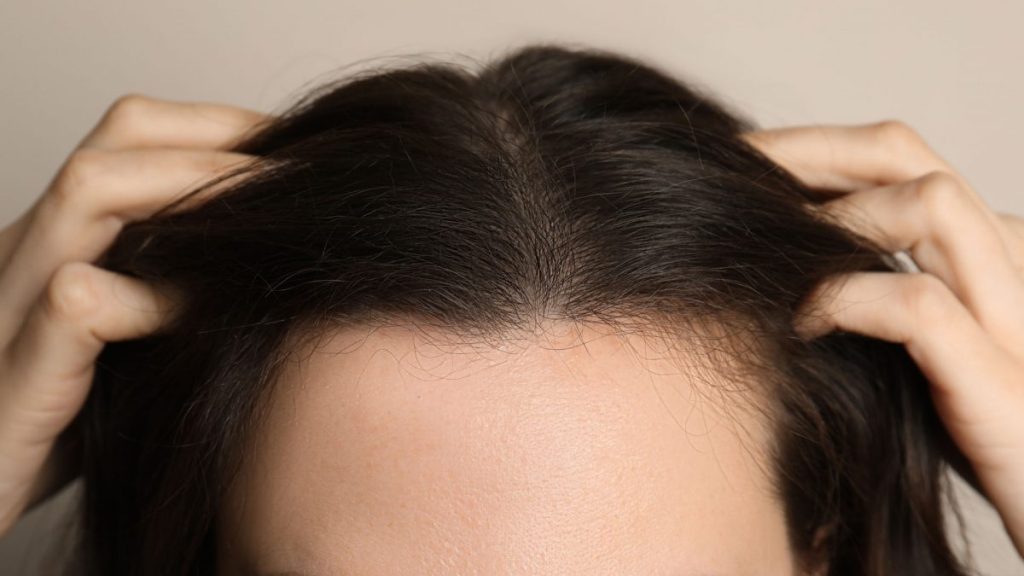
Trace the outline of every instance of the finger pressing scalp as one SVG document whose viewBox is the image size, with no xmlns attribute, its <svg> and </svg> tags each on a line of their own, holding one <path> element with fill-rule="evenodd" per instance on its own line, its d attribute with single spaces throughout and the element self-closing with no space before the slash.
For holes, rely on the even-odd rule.
<svg viewBox="0 0 1024 576">
<path fill-rule="evenodd" d="M 3 437 L 16 445 L 37 446 L 50 440 L 72 420 L 84 401 L 91 383 L 95 361 L 106 342 L 139 338 L 156 333 L 173 319 L 181 302 L 177 292 L 164 286 L 159 287 L 82 262 L 73 262 L 60 267 L 30 312 L 24 324 L 5 349 L 0 393 Z"/>
<path fill-rule="evenodd" d="M 155 332 L 172 319 L 181 299 L 171 287 L 159 287 L 82 262 L 73 262 L 61 266 L 53 276 L 13 343 L 13 356 L 18 362 L 32 365 L 24 373 L 44 380 L 66 378 L 88 370 L 106 342 L 140 338 Z"/>
<path fill-rule="evenodd" d="M 155 285 L 139 279 L 116 273 L 86 263 L 83 269 L 97 302 L 98 313 L 94 317 L 93 334 L 104 342 L 109 342 L 140 338 L 156 333 L 172 321 L 183 302 L 182 294 L 170 285 Z"/>
<path fill-rule="evenodd" d="M 811 339 L 835 329 L 847 331 L 923 349 L 939 357 L 938 350 L 948 352 L 952 343 L 957 342 L 955 349 L 966 350 L 987 344 L 988 337 L 963 304 L 942 280 L 926 272 L 899 273 L 885 272 L 854 272 L 833 277 L 821 283 L 809 297 L 794 320 L 794 327 L 802 338 Z M 954 339 L 946 333 L 956 334 Z"/>
</svg>

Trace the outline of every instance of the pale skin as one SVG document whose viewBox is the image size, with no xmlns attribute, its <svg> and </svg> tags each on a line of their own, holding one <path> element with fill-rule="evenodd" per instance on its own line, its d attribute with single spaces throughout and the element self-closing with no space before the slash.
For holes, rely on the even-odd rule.
<svg viewBox="0 0 1024 576">
<path fill-rule="evenodd" d="M 793 564 L 779 540 L 722 543 L 756 517 L 759 534 L 779 534 L 778 509 L 746 448 L 760 439 L 719 431 L 714 459 L 670 431 L 669 421 L 653 419 L 643 441 L 652 454 L 663 456 L 652 485 L 634 493 L 641 464 L 624 467 L 614 451 L 639 442 L 637 428 L 613 424 L 669 412 L 629 387 L 608 387 L 589 408 L 600 410 L 600 397 L 621 408 L 599 429 L 608 452 L 575 462 L 562 450 L 588 431 L 572 411 L 538 413 L 513 433 L 459 419 L 472 406 L 495 411 L 505 399 L 482 393 L 471 384 L 519 373 L 484 362 L 459 395 L 445 391 L 446 376 L 419 375 L 439 390 L 420 420 L 392 423 L 385 441 L 372 445 L 368 432 L 332 465 L 340 472 L 351 466 L 395 480 L 371 495 L 357 482 L 311 488 L 301 512 L 343 541 L 349 548 L 316 544 L 310 525 L 278 523 L 273 534 L 238 531 L 225 539 L 225 572 L 253 564 L 260 571 L 330 572 L 335 563 L 362 559 L 369 575 L 394 566 L 423 566 L 447 544 L 454 571 L 519 566 L 523 573 L 560 573 L 551 563 L 577 566 L 593 553 L 594 541 L 619 552 L 608 561 L 628 563 L 629 539 L 645 533 L 663 544 L 650 573 L 748 573 L 760 561 L 786 572 Z M 889 121 L 863 125 L 778 128 L 746 134 L 749 141 L 811 186 L 841 192 L 825 209 L 840 218 L 857 212 L 848 224 L 894 251 L 909 250 L 921 273 L 857 273 L 833 280 L 813 299 L 800 331 L 809 338 L 838 328 L 903 344 L 928 377 L 940 416 L 1002 520 L 1019 553 L 1024 554 L 1024 292 L 1024 225 L 1018 217 L 994 212 L 960 175 L 904 122 Z M 0 533 L 62 483 L 55 441 L 81 407 L 91 381 L 95 359 L 106 342 L 137 338 L 157 331 L 172 317 L 174 293 L 102 270 L 93 264 L 125 223 L 146 217 L 205 179 L 254 159 L 227 150 L 266 115 L 224 104 L 173 102 L 135 95 L 118 100 L 79 145 L 32 208 L 0 232 Z M 397 361 L 381 363 L 379 349 L 398 359 L 417 344 L 416 335 L 400 331 L 377 334 L 351 355 L 327 356 L 297 370 L 282 388 L 286 404 L 312 418 L 330 400 L 362 417 L 408 405 L 408 371 Z M 488 464 L 511 465 L 481 447 L 489 443 L 521 448 L 540 438 L 545 449 L 523 459 L 537 470 L 574 466 L 608 493 L 587 493 L 579 509 L 561 519 L 509 476 L 491 486 Z M 247 513 L 272 519 L 290 484 L 279 468 L 310 481 L 311 471 L 286 460 L 287 450 L 265 442 L 235 500 L 263 494 L 262 506 L 225 505 L 228 521 L 243 523 Z M 386 543 L 425 528 L 399 514 L 403 502 L 431 517 L 447 519 L 421 551 L 389 556 Z M 475 513 L 455 512 L 451 494 L 416 500 L 408 491 L 414 480 L 441 485 L 443 477 L 482 495 Z M 369 366 L 377 371 L 384 395 L 357 401 L 323 375 L 354 376 Z M 540 368 L 573 365 L 576 352 L 531 347 L 514 361 Z M 605 371 L 625 370 L 637 360 L 617 338 L 597 338 L 609 350 L 595 356 Z M 558 397 L 571 407 L 577 379 L 600 380 L 590 357 L 575 371 L 558 372 Z M 644 524 L 618 514 L 614 525 L 603 511 L 620 497 L 638 504 L 658 502 Z M 715 493 L 714 472 L 731 480 L 731 512 L 715 515 L 698 507 Z M 268 423 L 268 438 L 310 437 L 281 410 Z M 323 515 L 328 502 L 378 502 L 375 514 Z M 563 545 L 544 550 L 528 542 L 512 547 L 528 525 Z M 399 456 L 406 468 L 366 467 L 375 457 L 371 448 Z M 554 498 L 572 488 L 552 480 L 534 486 L 536 498 Z M 417 462 L 411 442 L 432 439 L 437 458 Z M 690 548 L 672 550 L 667 535 L 686 533 Z M 324 435 L 354 433 L 334 420 L 321 426 Z M 647 383 L 657 368 L 646 359 L 634 378 Z M 365 524 L 378 513 L 395 519 L 388 529 Z M 527 393 L 548 374 L 513 382 Z M 345 531 L 345 520 L 374 537 L 362 540 Z M 676 394 L 676 410 L 688 410 L 687 394 Z M 673 466 L 670 455 L 689 459 L 690 468 Z M 308 456 L 324 455 L 323 447 L 310 442 Z M 259 544 L 279 536 L 279 549 Z M 684 481 L 691 492 L 671 494 Z"/>
<path fill-rule="evenodd" d="M 770 435 L 752 411 L 740 411 L 735 395 L 721 403 L 709 387 L 690 381 L 688 367 L 674 362 L 662 339 L 619 335 L 603 324 L 575 325 L 553 321 L 523 338 L 510 338 L 498 350 L 485 343 L 474 346 L 402 324 L 381 328 L 351 327 L 336 332 L 311 356 L 302 348 L 280 378 L 269 415 L 220 511 L 220 576 L 356 574 L 366 576 L 402 574 L 601 575 L 645 574 L 663 576 L 797 574 L 785 529 L 784 509 L 759 466 L 768 460 L 761 451 Z"/>
</svg>

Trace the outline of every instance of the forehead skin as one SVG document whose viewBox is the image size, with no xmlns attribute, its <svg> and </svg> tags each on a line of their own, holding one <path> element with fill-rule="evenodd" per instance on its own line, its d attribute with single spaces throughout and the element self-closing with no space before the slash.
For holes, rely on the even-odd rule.
<svg viewBox="0 0 1024 576">
<path fill-rule="evenodd" d="M 736 409 L 742 401 L 738 394 L 716 394 L 649 339 L 585 325 L 549 328 L 544 336 L 495 348 L 438 342 L 413 327 L 348 328 L 332 333 L 326 344 L 288 364 L 274 391 L 270 410 L 223 508 L 219 526 L 219 574 L 226 575 L 298 574 L 371 576 L 415 575 L 661 575 L 668 576 L 793 574 L 795 562 L 788 547 L 782 505 L 771 491 L 764 452 L 767 428 L 754 411 Z"/>
</svg>

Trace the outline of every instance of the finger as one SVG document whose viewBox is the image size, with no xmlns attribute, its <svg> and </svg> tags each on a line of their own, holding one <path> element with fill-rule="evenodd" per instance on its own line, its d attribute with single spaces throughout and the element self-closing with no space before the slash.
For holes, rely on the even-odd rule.
<svg viewBox="0 0 1024 576">
<path fill-rule="evenodd" d="M 1024 260 L 1024 249 L 1013 243 L 1005 226 L 964 178 L 945 160 L 911 127 L 902 121 L 888 120 L 866 125 L 829 125 L 785 127 L 744 133 L 741 137 L 774 161 L 787 169 L 808 186 L 841 192 L 849 192 L 867 187 L 882 186 L 919 178 L 936 171 L 942 171 L 951 174 L 969 194 L 970 198 L 997 229 L 1014 262 Z"/>
<path fill-rule="evenodd" d="M 943 281 L 928 273 L 856 272 L 829 279 L 817 288 L 796 320 L 796 331 L 804 338 L 814 338 L 836 329 L 903 344 L 928 378 L 939 397 L 947 401 L 954 397 L 973 414 L 990 410 L 991 406 L 980 404 L 998 399 L 1008 386 L 1004 378 L 986 378 L 982 371 L 994 366 L 1006 366 L 1008 356 L 975 319 Z"/>
<path fill-rule="evenodd" d="M 876 123 L 860 125 L 826 125 L 783 127 L 745 133 L 741 137 L 788 170 L 810 187 L 841 191 L 851 191 L 865 187 L 889 184 L 916 178 L 936 170 L 955 172 L 915 131 L 903 122 L 889 120 Z"/>
<path fill-rule="evenodd" d="M 1019 385 L 1020 364 L 981 327 L 943 281 L 927 273 L 858 272 L 829 279 L 816 289 L 797 318 L 795 326 L 802 338 L 813 338 L 837 329 L 903 344 L 928 380 L 936 408 L 955 443 L 969 458 L 986 492 L 994 502 L 1001 501 L 1000 510 L 1009 510 L 1012 497 L 1006 493 L 1005 486 L 1018 486 L 1013 482 L 999 484 L 999 478 L 1019 474 L 1019 470 L 1007 470 L 1018 466 L 1024 429 L 1024 420 L 1019 416 L 1024 395 Z M 1024 515 L 1020 500 L 1011 502 Z"/>
<path fill-rule="evenodd" d="M 0 232 L 0 269 L 6 266 L 15 247 L 22 242 L 26 231 L 35 219 L 41 203 L 75 204 L 74 209 L 92 213 L 113 215 L 127 221 L 144 218 L 163 205 L 175 201 L 175 192 L 183 196 L 200 182 L 256 160 L 255 156 L 230 152 L 183 149 L 143 149 L 116 151 L 107 151 L 87 148 L 77 150 L 71 154 L 49 185 L 47 192 L 24 214 Z M 232 179 L 211 188 L 181 207 L 188 207 L 236 181 Z M 116 181 L 124 173 L 131 178 L 122 182 Z M 150 181 L 155 176 L 161 176 L 157 181 Z"/>
<path fill-rule="evenodd" d="M 0 334 L 10 334 L 11 323 L 22 318 L 47 280 L 62 263 L 73 261 L 94 261 L 109 246 L 126 222 L 146 217 L 206 180 L 241 168 L 256 157 L 236 153 L 215 151 L 142 149 L 121 151 L 82 149 L 73 154 L 32 214 L 32 218 L 0 276 L 0 301 L 4 302 L 3 314 L 0 318 Z M 211 196 L 245 176 L 244 171 L 236 177 L 229 178 L 204 190 L 199 199 Z"/>
<path fill-rule="evenodd" d="M 15 246 L 19 243 L 27 227 L 27 223 L 31 217 L 31 209 L 0 231 L 0 270 L 2 270 L 7 264 Z"/>
<path fill-rule="evenodd" d="M 984 328 L 1004 342 L 1019 342 L 1024 334 L 1024 278 L 1019 273 L 996 229 L 958 181 L 947 172 L 934 172 L 907 182 L 855 191 L 824 204 L 823 209 L 847 227 L 873 240 L 891 252 L 907 250 L 920 268 L 944 281 Z"/>
<path fill-rule="evenodd" d="M 177 102 L 136 94 L 128 94 L 115 101 L 94 128 L 82 140 L 78 147 L 114 150 L 155 147 L 230 150 L 248 134 L 265 122 L 273 119 L 272 115 L 244 108 L 218 103 L 190 102 Z M 0 232 L 0 268 L 5 265 L 12 251 L 27 227 L 30 215 L 26 214 Z"/>
<path fill-rule="evenodd" d="M 1022 239 L 1024 239 L 1024 218 L 1014 214 L 1006 213 L 998 213 L 999 217 L 1003 219 L 1008 228 L 1011 230 Z"/>
<path fill-rule="evenodd" d="M 136 94 L 129 94 L 120 98 L 111 105 L 97 124 L 81 141 L 80 146 L 107 149 L 119 149 L 153 147 L 192 148 L 230 150 L 246 135 L 273 116 L 264 113 L 227 104 L 199 102 L 178 102 Z"/>
<path fill-rule="evenodd" d="M 1006 241 L 1011 249 L 1011 253 L 1017 255 L 1022 255 L 1014 260 L 1020 274 L 1024 277 L 1024 218 L 1013 214 L 1003 213 L 996 213 L 1000 220 L 1006 233 L 1004 237 Z"/>
<path fill-rule="evenodd" d="M 81 149 L 72 154 L 55 177 L 41 201 L 52 211 L 94 217 L 112 215 L 128 221 L 143 218 L 156 209 L 188 193 L 198 185 L 222 174 L 251 165 L 257 160 L 256 156 L 232 152 L 209 150 L 161 148 L 108 151 L 92 149 Z"/>
<path fill-rule="evenodd" d="M 166 288 L 158 289 L 139 280 L 113 273 L 85 263 L 76 262 L 63 265 L 53 277 L 17 335 L 5 349 L 0 366 L 0 456 L 5 466 L 18 465 L 18 470 L 42 464 L 52 442 L 80 409 L 91 382 L 95 360 L 106 342 L 138 338 L 157 332 L 174 318 L 181 298 Z"/>
</svg>

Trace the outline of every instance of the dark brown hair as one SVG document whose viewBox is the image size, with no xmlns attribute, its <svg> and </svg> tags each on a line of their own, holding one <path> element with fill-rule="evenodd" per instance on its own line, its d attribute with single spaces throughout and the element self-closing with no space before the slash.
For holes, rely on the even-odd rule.
<svg viewBox="0 0 1024 576">
<path fill-rule="evenodd" d="M 772 392 L 776 442 L 773 458 L 794 548 L 808 567 L 825 560 L 832 575 L 963 575 L 944 534 L 942 434 L 921 373 L 901 346 L 841 332 L 805 343 L 792 332 L 793 314 L 822 279 L 844 271 L 893 269 L 882 250 L 809 209 L 824 199 L 738 137 L 755 126 L 704 92 L 632 58 L 592 49 L 539 45 L 519 49 L 476 70 L 433 62 L 362 74 L 313 89 L 235 149 L 261 157 L 245 177 L 209 201 L 128 225 L 101 262 L 109 269 L 181 288 L 188 299 L 174 325 L 157 336 L 109 345 L 103 353 L 88 402 L 76 424 L 85 438 L 84 527 L 76 571 L 88 574 L 210 574 L 214 569 L 216 509 L 238 463 L 291 334 L 380 318 L 413 317 L 468 334 L 502 334 L 544 317 L 601 319 L 611 324 L 642 317 L 650 328 L 712 318 L 759 352 L 744 358 Z"/>
</svg>

